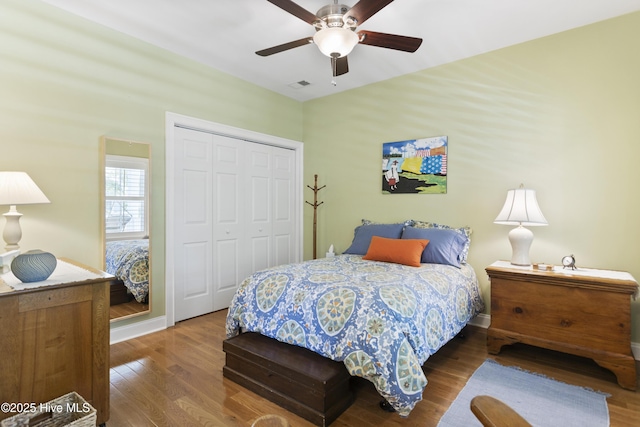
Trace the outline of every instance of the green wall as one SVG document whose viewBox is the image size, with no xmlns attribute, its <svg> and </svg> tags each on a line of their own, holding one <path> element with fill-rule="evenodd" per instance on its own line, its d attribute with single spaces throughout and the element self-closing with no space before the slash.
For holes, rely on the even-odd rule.
<svg viewBox="0 0 640 427">
<path fill-rule="evenodd" d="M 348 247 L 359 220 L 396 221 L 412 218 L 474 228 L 469 261 L 476 268 L 487 302 L 490 294 L 484 267 L 498 259 L 510 259 L 511 249 L 507 236 L 510 227 L 492 224 L 504 202 L 507 190 L 522 184 L 537 191 L 539 204 L 550 225 L 531 228 L 535 236 L 531 252 L 532 261 L 558 264 L 563 255 L 574 254 L 580 267 L 627 270 L 640 280 L 640 190 L 640 36 L 640 13 L 636 13 L 316 100 L 304 103 L 305 182 L 312 183 L 314 174 L 319 174 L 319 185 L 327 186 L 320 194 L 318 252 L 323 254 L 332 243 L 339 253 Z M 449 136 L 447 195 L 384 195 L 381 191 L 381 143 L 440 135 Z M 640 342 L 640 307 L 633 303 L 633 341 Z M 311 227 L 305 227 L 306 257 L 311 257 Z M 304 223 L 311 224 L 312 208 L 306 207 Z M 429 55 L 425 46 L 416 55 Z"/>
<path fill-rule="evenodd" d="M 30 174 L 53 203 L 22 207 L 23 249 L 43 249 L 96 267 L 100 266 L 99 185 L 99 138 L 103 135 L 152 144 L 153 219 L 153 257 L 164 259 L 165 111 L 305 142 L 305 185 L 313 185 L 313 174 L 319 174 L 319 184 L 328 186 L 319 193 L 318 253 L 323 254 L 331 243 L 341 253 L 348 245 L 361 218 L 389 221 L 411 218 L 473 227 L 470 261 L 479 276 L 485 297 L 490 297 L 484 267 L 497 259 L 509 259 L 508 227 L 492 224 L 509 189 L 522 183 L 537 190 L 539 203 L 550 226 L 533 228 L 535 239 L 531 252 L 534 261 L 557 263 L 563 255 L 574 253 L 579 266 L 628 270 L 638 279 L 640 198 L 636 185 L 640 180 L 640 65 L 640 12 L 302 104 L 72 15 L 38 1 L 0 0 L 0 170 L 24 170 Z M 449 136 L 448 194 L 441 195 L 382 195 L 380 188 L 381 143 L 439 135 Z M 153 313 L 143 319 L 164 314 L 164 264 L 155 262 L 153 274 L 155 288 Z M 311 258 L 312 208 L 305 204 L 305 258 Z M 640 342 L 640 306 L 634 302 L 633 341 Z M 415 55 L 429 55 L 425 45 Z M 314 195 L 307 189 L 306 201 Z"/>
<path fill-rule="evenodd" d="M 39 248 L 98 268 L 102 267 L 99 216 L 99 194 L 100 136 L 106 136 L 150 143 L 152 155 L 153 204 L 151 214 L 153 266 L 153 312 L 136 320 L 159 316 L 165 313 L 164 283 L 165 225 L 165 115 L 167 111 L 295 140 L 302 140 L 302 104 L 226 74 L 90 22 L 38 1 L 0 0 L 0 170 L 20 170 L 28 172 L 50 200 L 50 205 L 21 206 L 23 237 L 20 243 L 22 250 Z"/>
</svg>

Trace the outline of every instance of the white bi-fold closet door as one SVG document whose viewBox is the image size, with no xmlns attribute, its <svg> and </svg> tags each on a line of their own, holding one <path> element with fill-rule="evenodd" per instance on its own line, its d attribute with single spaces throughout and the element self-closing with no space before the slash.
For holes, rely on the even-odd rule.
<svg viewBox="0 0 640 427">
<path fill-rule="evenodd" d="M 175 191 L 173 211 L 174 227 L 174 274 L 175 322 L 228 307 L 239 284 L 253 272 L 272 266 L 296 261 L 297 226 L 295 203 L 296 156 L 293 150 L 185 128 L 176 127 L 174 133 L 174 169 Z"/>
</svg>

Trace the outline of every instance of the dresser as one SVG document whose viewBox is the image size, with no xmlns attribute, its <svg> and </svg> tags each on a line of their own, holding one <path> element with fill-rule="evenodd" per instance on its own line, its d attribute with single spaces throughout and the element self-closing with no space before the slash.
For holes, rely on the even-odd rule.
<svg viewBox="0 0 640 427">
<path fill-rule="evenodd" d="M 77 392 L 97 410 L 97 421 L 99 425 L 106 423 L 109 416 L 109 289 L 114 277 L 98 270 L 64 259 L 59 259 L 54 273 L 44 282 L 22 284 L 10 273 L 0 275 L 0 355 L 0 401 L 12 403 L 44 403 L 73 391 Z M 0 420 L 14 414 L 1 412 Z"/>
<path fill-rule="evenodd" d="M 639 287 L 633 276 L 626 272 L 590 269 L 564 270 L 559 266 L 550 271 L 535 270 L 531 267 L 517 267 L 503 261 L 499 261 L 486 268 L 491 284 L 491 324 L 487 332 L 488 353 L 498 354 L 503 346 L 518 342 L 590 358 L 603 367 L 612 371 L 623 388 L 636 390 L 636 365 L 631 349 L 631 297 L 636 295 Z"/>
</svg>

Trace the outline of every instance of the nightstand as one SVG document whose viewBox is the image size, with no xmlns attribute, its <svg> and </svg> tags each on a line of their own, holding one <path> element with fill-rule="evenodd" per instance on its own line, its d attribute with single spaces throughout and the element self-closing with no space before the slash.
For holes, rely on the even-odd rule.
<svg viewBox="0 0 640 427">
<path fill-rule="evenodd" d="M 616 271 L 588 269 L 566 270 L 556 266 L 553 271 L 535 270 L 531 267 L 512 266 L 509 262 L 498 261 L 486 268 L 491 284 L 491 324 L 487 332 L 488 353 L 498 354 L 503 346 L 518 342 L 590 358 L 603 367 L 612 371 L 623 388 L 636 390 L 636 365 L 631 349 L 631 328 L 630 299 L 638 290 L 638 284 L 630 273 Z"/>
</svg>

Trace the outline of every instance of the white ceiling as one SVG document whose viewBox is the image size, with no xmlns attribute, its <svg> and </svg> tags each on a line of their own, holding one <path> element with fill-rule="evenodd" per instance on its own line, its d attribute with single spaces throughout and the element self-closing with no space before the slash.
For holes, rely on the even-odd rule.
<svg viewBox="0 0 640 427">
<path fill-rule="evenodd" d="M 314 35 L 313 27 L 265 0 L 42 0 L 47 3 L 235 76 L 300 101 L 321 97 L 563 31 L 640 10 L 640 0 L 395 0 L 358 28 L 368 30 L 423 38 L 423 44 L 414 54 L 358 44 L 349 56 L 349 73 L 337 78 L 334 87 L 329 58 L 321 54 L 315 45 L 303 46 L 267 57 L 257 56 L 255 51 Z M 313 13 L 333 0 L 294 0 L 302 7 Z M 298 89 L 288 86 L 303 79 L 311 85 Z M 346 5 L 353 6 L 357 0 L 343 0 Z"/>
</svg>

